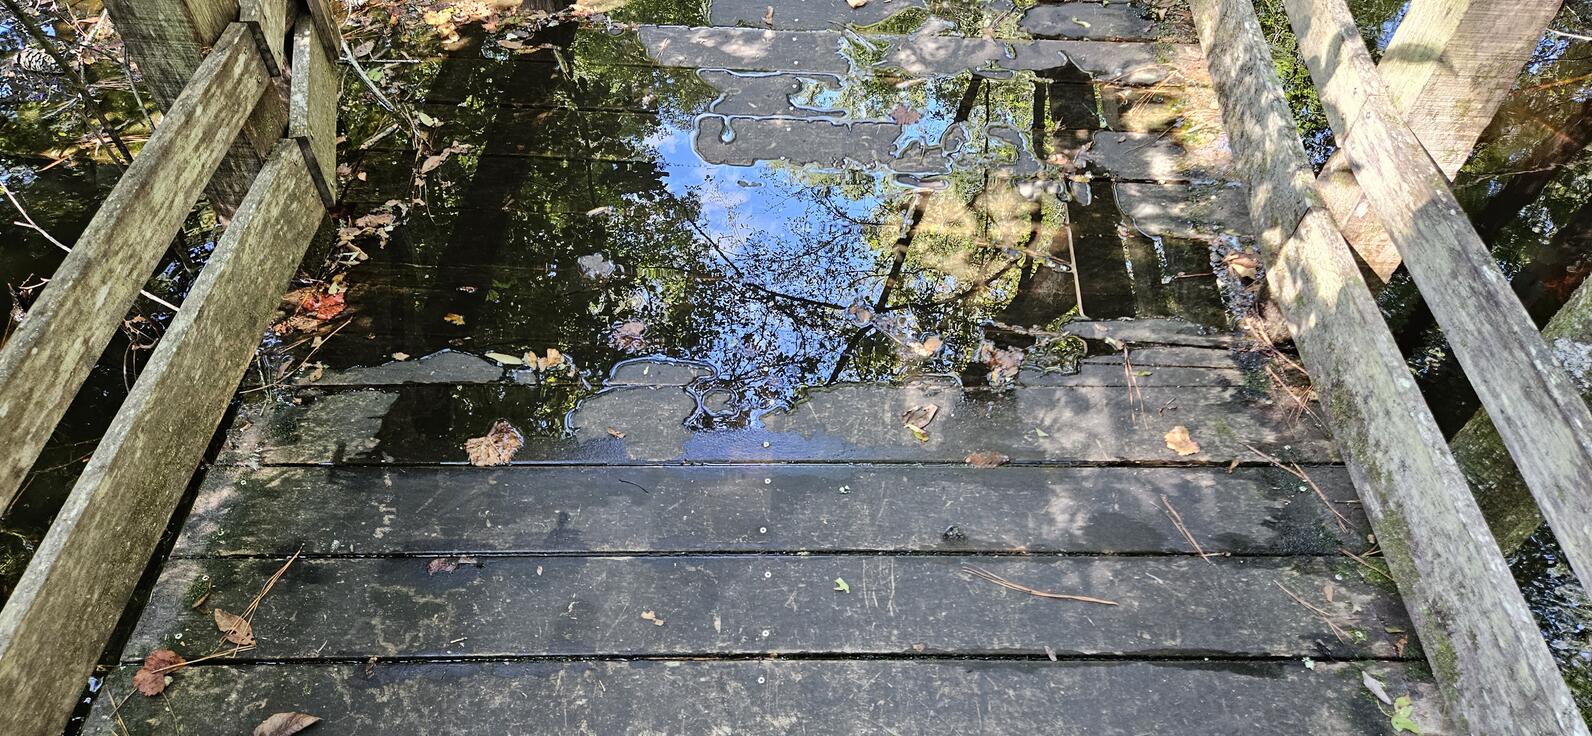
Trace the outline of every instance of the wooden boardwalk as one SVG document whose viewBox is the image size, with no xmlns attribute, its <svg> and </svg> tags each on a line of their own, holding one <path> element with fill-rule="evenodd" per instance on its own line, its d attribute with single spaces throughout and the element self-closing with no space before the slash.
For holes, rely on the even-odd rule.
<svg viewBox="0 0 1592 736">
<path fill-rule="evenodd" d="M 1178 278 L 1210 269 L 1208 248 L 1252 241 L 1198 48 L 1182 18 L 1154 21 L 1132 3 L 1041 5 L 1017 20 L 1026 40 L 870 33 L 872 57 L 901 81 L 1039 74 L 1030 152 L 983 162 L 980 176 L 1021 171 L 1051 154 L 1089 161 L 1097 207 L 1074 218 L 1107 217 L 1104 228 L 1077 231 L 1141 277 L 1112 287 L 1082 267 L 1079 299 L 1111 318 L 1068 323 L 1092 348 L 1073 373 L 1025 369 L 1006 387 L 966 385 L 950 376 L 810 388 L 794 406 L 716 420 L 711 366 L 646 357 L 619 363 L 594 394 L 477 357 L 496 344 L 554 345 L 579 355 L 554 325 L 494 318 L 485 302 L 461 302 L 460 287 L 485 265 L 501 280 L 578 252 L 555 223 L 631 202 L 622 171 L 668 165 L 655 143 L 603 132 L 666 114 L 660 88 L 706 85 L 695 109 L 694 167 L 719 170 L 775 160 L 820 168 L 846 158 L 912 183 L 969 170 L 949 141 L 897 147 L 903 124 L 886 109 L 842 123 L 793 104 L 791 82 L 864 79 L 841 24 L 885 20 L 890 4 L 715 0 L 705 18 L 660 17 L 615 37 L 587 29 L 576 44 L 618 39 L 619 57 L 582 85 L 552 56 L 445 59 L 425 109 L 481 153 L 442 164 L 463 189 L 432 195 L 433 225 L 416 220 L 349 278 L 354 328 L 317 348 L 331 369 L 297 377 L 282 400 L 250 401 L 233 421 L 121 657 L 92 706 L 87 733 L 244 733 L 273 712 L 302 711 L 322 718 L 313 734 L 1391 734 L 1390 711 L 1363 685 L 1366 674 L 1413 701 L 1424 734 L 1445 733 L 1437 694 L 1395 587 L 1341 552 L 1366 550 L 1370 531 L 1339 453 L 1323 428 L 1269 384 L 1226 334 L 1173 319 L 1217 297 L 1217 282 Z M 398 140 L 345 193 L 352 208 L 400 197 L 411 180 Z M 524 431 L 524 443 L 507 467 L 471 467 L 462 447 L 502 419 Z M 178 670 L 163 697 L 128 696 L 141 660 L 160 647 L 207 660 Z M 222 643 L 212 611 L 252 612 L 253 649 Z M 536 206 L 567 218 L 503 214 L 537 176 L 568 183 L 535 190 Z M 1199 451 L 1180 455 L 1165 440 L 1174 426 L 1188 427 Z M 1189 269 L 1165 263 L 1180 241 L 1199 246 Z M 1116 239 L 1129 230 L 1170 249 L 1134 251 Z M 928 405 L 938 410 L 918 437 L 902 418 Z M 439 257 L 414 244 L 430 236 L 456 245 Z M 1001 467 L 971 467 L 971 454 L 1004 454 Z M 1261 457 L 1300 466 L 1317 489 Z M 459 104 L 496 93 L 502 105 Z M 385 363 L 395 350 L 427 357 Z M 453 234 L 425 232 L 440 219 Z"/>
</svg>

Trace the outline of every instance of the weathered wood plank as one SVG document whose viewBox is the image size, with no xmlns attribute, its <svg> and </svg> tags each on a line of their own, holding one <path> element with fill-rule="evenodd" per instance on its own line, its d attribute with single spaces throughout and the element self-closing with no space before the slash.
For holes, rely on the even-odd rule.
<svg viewBox="0 0 1592 736">
<path fill-rule="evenodd" d="M 1060 5 L 1040 5 L 1027 9 L 1019 22 L 1019 27 L 1036 38 L 1088 39 L 1114 41 L 1156 41 L 1172 34 L 1148 18 L 1143 8 L 1125 2 L 1104 4 L 1079 2 Z"/>
<path fill-rule="evenodd" d="M 1314 194 L 1314 179 L 1252 6 L 1244 0 L 1195 0 L 1195 20 L 1223 106 L 1223 115 L 1239 167 L 1247 173 L 1253 217 L 1263 245 L 1273 296 L 1281 306 L 1338 439 L 1372 525 L 1394 571 L 1459 731 L 1493 733 L 1588 733 L 1494 541 L 1481 530 L 1486 526 L 1347 248 Z"/>
<path fill-rule="evenodd" d="M 288 136 L 297 140 L 325 206 L 332 207 L 336 200 L 336 151 L 339 84 L 337 71 L 332 58 L 315 31 L 314 22 L 310 17 L 300 17 L 293 28 L 292 61 L 293 76 L 290 86 Z"/>
<path fill-rule="evenodd" d="M 1164 510 L 1170 502 L 1207 552 L 1336 555 L 1341 547 L 1359 547 L 1367 530 L 1346 473 L 1336 466 L 1310 468 L 1311 479 L 1336 503 L 1331 510 L 1297 478 L 1275 468 L 1039 468 L 837 466 L 640 467 L 616 471 L 592 468 L 215 468 L 202 487 L 173 555 L 178 557 L 347 554 L 451 554 L 481 551 L 502 553 L 864 550 L 880 552 L 925 550 L 1188 554 L 1193 550 Z M 1349 521 L 1339 528 L 1333 508 Z"/>
<path fill-rule="evenodd" d="M 335 6 L 328 0 L 305 0 L 309 17 L 314 25 L 316 34 L 320 41 L 327 56 L 334 59 L 338 57 L 342 41 L 339 29 L 341 22 L 339 8 L 341 4 Z"/>
<path fill-rule="evenodd" d="M 271 77 L 282 76 L 289 63 L 287 35 L 297 13 L 297 5 L 287 0 L 239 0 L 239 11 L 238 20 L 250 25 Z"/>
<path fill-rule="evenodd" d="M 1342 0 L 1288 0 L 1287 10 L 1300 38 L 1301 52 L 1320 88 L 1325 111 L 1374 212 L 1382 222 L 1494 422 L 1580 581 L 1592 584 L 1592 495 L 1585 492 L 1592 475 L 1592 414 L 1549 348 L 1450 190 L 1446 178 L 1399 117 Z"/>
<path fill-rule="evenodd" d="M 229 401 L 282 289 L 301 257 L 323 213 L 296 144 L 284 140 L 279 144 L 118 413 L 0 615 L 0 692 L 7 693 L 0 714 L 0 730 L 13 735 L 58 732 L 120 614 Z"/>
<path fill-rule="evenodd" d="M 1515 0 L 1506 4 L 1481 0 L 1415 0 L 1401 20 L 1377 68 L 1394 105 L 1421 144 L 1447 178 L 1452 179 L 1468 159 L 1476 142 L 1513 86 L 1563 0 Z M 1344 236 L 1377 275 L 1386 282 L 1403 260 L 1371 209 L 1341 150 L 1328 161 L 1317 181 L 1321 195 Z"/>
<path fill-rule="evenodd" d="M 258 608 L 252 627 L 259 646 L 226 659 L 488 656 L 899 655 L 1045 656 L 1047 645 L 1059 655 L 1261 657 L 1394 657 L 1408 622 L 1396 595 L 1348 574 L 1342 561 L 1320 558 L 1076 557 L 814 556 L 478 557 L 450 572 L 432 572 L 433 560 L 418 558 L 300 559 Z M 165 568 L 125 652 L 134 662 L 156 647 L 211 647 L 219 639 L 210 608 L 242 611 L 282 560 L 174 560 Z M 1046 599 L 999 586 L 965 571 L 966 564 L 1043 591 L 1102 597 L 1120 605 Z M 1312 603 L 1348 634 L 1340 641 L 1322 618 L 1290 597 L 1289 591 Z M 190 605 L 207 588 L 211 592 L 199 611 Z M 847 580 L 849 592 L 836 590 L 836 578 Z M 641 616 L 652 610 L 662 626 Z M 1332 602 L 1321 591 L 1333 585 Z"/>
<path fill-rule="evenodd" d="M 107 0 L 105 5 L 132 58 L 149 84 L 156 105 L 170 116 L 177 99 L 199 69 L 208 50 L 219 46 L 224 29 L 239 16 L 238 0 Z M 229 215 L 243 198 L 287 121 L 286 103 L 278 94 L 268 93 L 244 105 L 249 117 L 228 153 L 215 168 L 215 173 L 204 190 L 218 211 Z"/>
<path fill-rule="evenodd" d="M 1384 681 L 1390 694 L 1412 694 L 1418 726 L 1427 734 L 1458 733 L 1444 728 L 1432 688 L 1409 668 L 1398 664 L 1319 664 L 1308 670 L 1291 662 L 1168 662 L 790 661 L 724 662 L 672 661 L 277 665 L 193 667 L 176 674 L 169 698 L 131 697 L 114 718 L 109 701 L 131 691 L 132 666 L 113 672 L 84 732 L 96 736 L 116 734 L 165 734 L 204 723 L 221 732 L 244 733 L 274 712 L 299 711 L 320 715 L 319 732 L 334 734 L 378 733 L 405 736 L 446 732 L 463 736 L 495 736 L 504 732 L 604 736 L 627 733 L 688 734 L 765 734 L 806 732 L 836 736 L 871 736 L 894 733 L 928 736 L 1005 736 L 1045 732 L 1099 736 L 1182 734 L 1190 736 L 1270 736 L 1277 733 L 1349 736 L 1387 732 L 1387 719 L 1361 686 L 1361 669 Z"/>
<path fill-rule="evenodd" d="M 1197 48 L 1189 45 L 1079 40 L 1004 40 L 947 36 L 918 35 L 914 36 L 876 36 L 872 38 L 887 45 L 884 66 L 915 76 L 951 75 L 976 69 L 1029 70 L 1062 68 L 1070 63 L 1097 80 L 1137 86 L 1164 83 L 1201 83 L 1207 81 Z M 794 71 L 843 75 L 849 72 L 851 63 L 841 52 L 845 34 L 834 31 L 777 31 L 749 28 L 697 28 L 642 26 L 637 35 L 650 60 L 662 66 L 757 71 Z"/>
<path fill-rule="evenodd" d="M 902 386 L 846 385 L 813 391 L 790 412 L 768 413 L 746 429 L 694 433 L 684 423 L 699 411 L 698 400 L 682 388 L 625 387 L 607 390 L 585 401 L 565 421 L 564 414 L 575 399 L 569 388 L 529 386 L 416 384 L 380 389 L 304 392 L 298 404 L 274 406 L 240 420 L 228 457 L 271 464 L 464 462 L 464 440 L 484 434 L 501 417 L 530 435 L 515 462 L 618 464 L 665 462 L 962 462 L 972 451 L 1002 451 L 1019 462 L 1225 462 L 1254 457 L 1246 445 L 1299 462 L 1332 462 L 1337 455 L 1323 431 L 1294 416 L 1294 406 L 1254 400 L 1235 388 L 1144 388 L 1132 396 L 1123 388 L 1030 387 L 1004 391 L 964 391 L 952 382 L 925 381 Z M 926 404 L 939 407 L 923 442 L 902 425 L 903 413 Z M 1186 426 L 1203 449 L 1183 457 L 1167 448 L 1163 435 L 1176 425 Z"/>
<path fill-rule="evenodd" d="M 232 25 L 194 78 L 189 93 L 180 98 L 92 219 L 23 322 L 0 355 L 0 509 L 8 506 L 32 463 L 161 256 L 267 84 L 267 77 L 246 25 Z"/>
<path fill-rule="evenodd" d="M 1542 526 L 1543 516 L 1486 411 L 1481 410 L 1452 438 L 1451 448 L 1475 494 L 1494 536 L 1505 551 L 1514 551 Z M 1592 378 L 1584 358 L 1592 341 L 1592 285 L 1584 282 L 1551 320 L 1542 333 L 1575 379 L 1583 399 L 1592 402 Z"/>
</svg>

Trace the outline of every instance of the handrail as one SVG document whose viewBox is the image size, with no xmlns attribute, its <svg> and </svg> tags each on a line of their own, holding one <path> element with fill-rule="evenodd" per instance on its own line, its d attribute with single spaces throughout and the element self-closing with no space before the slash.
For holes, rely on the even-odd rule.
<svg viewBox="0 0 1592 736">
<path fill-rule="evenodd" d="M 1413 380 L 1344 240 L 1320 198 L 1267 44 L 1249 0 L 1192 0 L 1194 17 L 1237 164 L 1248 183 L 1251 215 L 1261 241 L 1272 296 L 1282 310 L 1315 387 L 1383 552 L 1391 567 L 1458 732 L 1484 734 L 1589 734 L 1461 473 Z"/>
<path fill-rule="evenodd" d="M 1592 415 L 1448 187 L 1447 179 L 1397 112 L 1343 0 L 1286 0 L 1285 6 L 1338 141 L 1374 212 L 1384 225 L 1521 472 L 1571 566 L 1584 586 L 1592 587 L 1592 494 L 1586 491 L 1592 475 Z"/>
<path fill-rule="evenodd" d="M 232 22 L 91 224 L 76 253 L 87 254 L 61 267 L 75 278 L 55 277 L 35 308 L 19 333 L 0 356 L 0 406 L 55 414 L 34 416 L 25 430 L 0 422 L 0 438 L 41 442 L 76 388 L 136 291 L 267 85 L 268 60 L 290 43 L 271 44 L 255 32 L 262 28 L 291 29 L 290 116 L 222 238 L 81 475 L 0 615 L 0 734 L 59 734 L 218 424 L 286 284 L 325 214 L 335 156 L 336 54 L 318 31 L 314 13 L 294 15 L 288 0 L 245 3 L 255 22 Z M 0 449 L 9 464 L 37 453 L 36 443 Z M 53 357 L 50 368 L 74 380 L 40 377 L 39 361 Z"/>
</svg>

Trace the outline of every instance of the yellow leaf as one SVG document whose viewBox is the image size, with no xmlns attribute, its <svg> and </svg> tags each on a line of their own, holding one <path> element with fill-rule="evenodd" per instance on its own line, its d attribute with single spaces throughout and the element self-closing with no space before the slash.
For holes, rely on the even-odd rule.
<svg viewBox="0 0 1592 736">
<path fill-rule="evenodd" d="M 452 324 L 463 326 L 465 323 L 465 318 L 461 315 L 451 312 L 444 315 L 443 320 Z"/>
</svg>

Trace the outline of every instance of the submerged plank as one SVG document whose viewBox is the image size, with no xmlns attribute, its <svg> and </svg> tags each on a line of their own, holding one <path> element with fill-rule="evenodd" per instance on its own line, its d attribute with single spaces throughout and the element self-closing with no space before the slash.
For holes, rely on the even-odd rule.
<svg viewBox="0 0 1592 736">
<path fill-rule="evenodd" d="M 1164 509 L 1170 504 L 1207 552 L 1336 555 L 1340 547 L 1358 548 L 1367 530 L 1347 477 L 1340 467 L 1312 467 L 1308 472 L 1347 520 L 1344 526 L 1301 480 L 1276 468 L 1116 468 L 785 466 L 586 468 L 216 467 L 206 479 L 173 554 L 178 557 L 316 554 L 452 554 L 460 552 L 576 552 L 801 551 L 805 550 L 1186 553 L 1194 551 Z"/>
<path fill-rule="evenodd" d="M 1264 657 L 1398 657 L 1408 622 L 1396 595 L 1356 577 L 1352 562 L 1324 558 L 1074 557 L 905 557 L 815 554 L 807 556 L 500 557 L 303 559 L 295 562 L 258 609 L 252 624 L 258 647 L 227 658 L 243 659 L 487 656 L 818 655 L 948 654 L 986 656 L 1045 656 L 1047 647 L 1059 655 Z M 172 646 L 186 653 L 206 653 L 220 640 L 210 608 L 242 611 L 282 560 L 176 559 L 165 568 L 123 657 L 134 662 L 155 647 Z M 967 572 L 966 564 L 1036 590 L 1108 599 L 1120 605 L 1042 598 L 1000 586 Z M 1290 592 L 1319 609 L 1333 624 L 1289 596 Z M 210 591 L 199 611 L 191 606 L 206 589 Z"/>
<path fill-rule="evenodd" d="M 297 403 L 270 406 L 242 415 L 227 460 L 272 464 L 464 462 L 463 442 L 485 433 L 501 418 L 529 435 L 515 462 L 635 463 L 640 462 L 961 462 L 970 453 L 988 450 L 1003 452 L 1019 462 L 1219 462 L 1252 457 L 1249 445 L 1283 458 L 1303 462 L 1332 462 L 1337 455 L 1324 431 L 1295 415 L 1295 407 L 1257 399 L 1241 389 L 1201 387 L 1179 388 L 1021 387 L 1008 391 L 964 390 L 950 382 L 923 381 L 901 386 L 854 384 L 815 390 L 790 412 L 767 413 L 745 429 L 692 432 L 686 422 L 704 417 L 699 398 L 680 388 L 622 387 L 601 392 L 574 408 L 575 394 L 561 387 L 415 384 L 389 388 L 302 392 Z M 1181 456 L 1165 445 L 1165 434 L 1176 426 L 1186 426 L 1202 450 Z M 902 414 L 927 405 L 937 409 L 922 441 L 903 425 Z"/>
<path fill-rule="evenodd" d="M 135 735 L 172 733 L 175 723 L 209 724 L 218 731 L 242 733 L 274 712 L 299 711 L 319 715 L 318 733 L 447 734 L 485 736 L 504 732 L 601 736 L 616 734 L 756 734 L 801 733 L 854 736 L 896 733 L 929 736 L 1009 736 L 1038 733 L 1099 736 L 1135 736 L 1148 733 L 1217 736 L 1269 736 L 1276 733 L 1346 736 L 1386 732 L 1387 719 L 1361 685 L 1361 669 L 1384 681 L 1390 694 L 1411 694 L 1417 723 L 1425 734 L 1446 734 L 1431 686 L 1406 666 L 1395 664 L 1317 664 L 1311 670 L 1292 662 L 1002 662 L 770 661 L 748 662 L 668 661 L 373 664 L 195 667 L 177 673 L 169 698 L 134 697 L 119 707 L 121 719 Z M 130 691 L 131 666 L 112 673 L 84 731 L 95 736 L 123 733 L 108 701 Z"/>
</svg>

